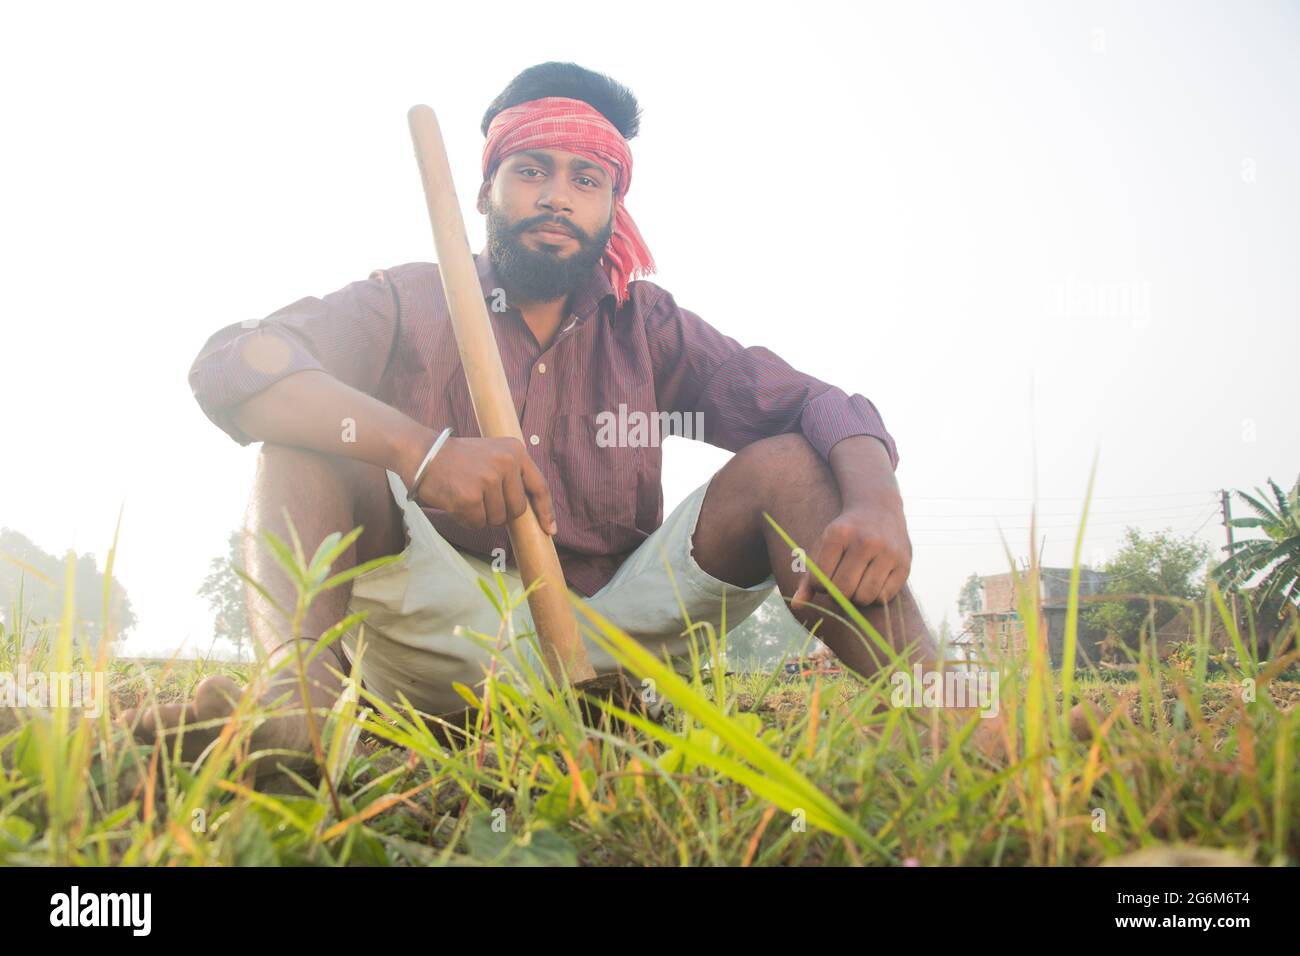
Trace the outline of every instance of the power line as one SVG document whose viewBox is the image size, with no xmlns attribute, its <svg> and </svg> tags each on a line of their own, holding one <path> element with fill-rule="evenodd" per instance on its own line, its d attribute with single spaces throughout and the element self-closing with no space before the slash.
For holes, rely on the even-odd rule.
<svg viewBox="0 0 1300 956">
<path fill-rule="evenodd" d="M 1176 515 L 1182 513 L 1199 512 L 1205 506 L 1201 503 L 1191 503 L 1183 505 L 1153 509 L 1148 508 L 1107 511 L 1090 511 L 1090 516 L 1105 516 L 1121 514 L 1167 514 Z M 939 513 L 929 514 L 925 513 L 909 514 L 909 517 L 997 517 L 1001 515 L 1020 517 L 1022 513 L 1003 512 L 967 513 Z M 1081 512 L 1067 511 L 1069 512 L 1035 512 L 1038 517 L 1070 517 L 1079 516 Z"/>
<path fill-rule="evenodd" d="M 1078 530 L 1079 522 L 1065 524 L 1050 524 L 1036 523 L 1032 526 L 1028 524 L 1020 525 L 999 525 L 1003 531 L 1058 530 Z M 983 532 L 989 530 L 986 526 L 960 527 L 937 527 L 917 526 L 914 530 L 941 533 L 950 533 Z M 1133 525 L 1145 523 L 1138 519 L 1121 519 L 1109 521 L 1093 521 L 1089 519 L 1087 527 L 1112 527 L 1118 525 Z M 1193 520 L 1200 515 L 1198 513 L 1175 516 L 1168 516 L 1167 519 L 1151 518 L 1149 522 L 1173 524 Z M 973 518 L 990 517 L 988 516 L 969 516 Z"/>
<path fill-rule="evenodd" d="M 1194 534 L 1199 533 L 1202 528 L 1213 518 L 1216 516 L 1217 512 L 1212 511 L 1205 519 L 1197 528 L 1196 531 L 1192 532 Z"/>
<path fill-rule="evenodd" d="M 1004 542 L 1000 541 L 950 541 L 928 542 L 915 541 L 914 545 L 918 548 L 953 547 L 982 547 L 1001 546 Z M 1125 535 L 1108 535 L 1110 536 L 1085 537 L 1085 545 L 1103 541 L 1121 540 Z M 1006 543 L 1011 546 L 1016 546 L 1013 540 Z"/>
<path fill-rule="evenodd" d="M 926 496 L 909 494 L 903 496 L 909 500 L 988 501 L 1074 501 L 1081 502 L 1088 496 L 1029 496 L 1011 497 L 989 496 Z M 1138 499 L 1218 495 L 1218 490 L 1197 491 L 1135 495 L 1112 495 L 1108 496 L 1092 495 L 1090 501 L 1106 500 Z"/>
<path fill-rule="evenodd" d="M 1004 542 L 1000 540 L 965 541 L 942 541 L 930 542 L 913 540 L 916 546 L 925 548 L 949 546 L 974 547 L 1001 546 Z M 1085 543 L 1123 539 L 1127 537 L 1126 533 L 1095 536 L 1085 533 Z M 939 529 L 919 528 L 911 530 L 919 532 L 950 533 L 952 531 L 983 531 L 988 529 Z M 1218 512 L 1213 510 L 1191 534 L 1196 535 Z M 1176 534 L 1188 534 L 1187 525 L 1172 530 Z M 1028 527 L 1015 529 L 1003 529 L 1029 531 Z M 1053 530 L 1040 527 L 1034 530 Z"/>
<path fill-rule="evenodd" d="M 1076 533 L 1080 524 L 1076 523 L 1052 525 L 1038 524 L 1032 525 L 999 525 L 1001 531 L 1030 531 L 1067 530 Z M 915 527 L 916 531 L 944 533 L 955 532 L 989 530 L 977 527 L 954 528 Z M 1142 522 L 1126 519 L 1107 522 L 1095 522 L 1089 521 L 1085 530 L 1100 526 L 1112 526 L 1119 525 L 1134 526 Z M 1195 514 L 1176 518 L 1166 524 L 1179 526 L 1179 530 L 1186 529 L 1201 514 Z M 1197 530 L 1218 513 L 1217 509 L 1207 513 Z"/>
<path fill-rule="evenodd" d="M 1194 510 L 1170 514 L 1149 512 L 1135 513 L 1120 517 L 1103 515 L 1089 514 L 1087 523 L 1090 527 L 1099 525 L 1131 523 L 1168 522 L 1178 523 L 1200 517 L 1205 508 L 1201 506 Z M 960 514 L 938 515 L 905 513 L 908 522 L 925 520 L 948 521 L 955 519 L 965 519 L 969 521 L 1000 522 L 1006 527 L 1029 527 L 1030 516 L 1018 514 Z M 1077 527 L 1083 520 L 1082 515 L 1034 515 L 1034 522 L 1039 528 L 1056 527 Z M 1069 519 L 1063 522 L 1062 518 Z"/>
</svg>

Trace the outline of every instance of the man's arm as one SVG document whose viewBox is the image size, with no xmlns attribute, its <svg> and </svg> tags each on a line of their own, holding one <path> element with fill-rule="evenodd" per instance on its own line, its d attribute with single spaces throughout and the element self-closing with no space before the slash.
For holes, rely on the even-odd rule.
<svg viewBox="0 0 1300 956">
<path fill-rule="evenodd" d="M 889 601 L 901 591 L 910 572 L 911 548 L 895 473 L 898 461 L 897 448 L 873 404 L 861 395 L 848 396 L 841 390 L 796 370 L 765 347 L 745 347 L 717 331 L 692 312 L 679 307 L 667 292 L 647 312 L 647 335 L 655 362 L 656 393 L 663 408 L 703 413 L 706 441 L 736 451 L 759 439 L 789 432 L 801 432 L 829 465 L 841 490 L 841 513 L 829 523 L 808 557 L 848 599 L 862 605 Z M 794 608 L 825 589 L 809 570 L 791 599 Z"/>
<path fill-rule="evenodd" d="M 232 324 L 211 337 L 191 368 L 190 380 L 196 399 L 210 419 L 241 444 L 269 441 L 360 460 L 395 472 L 409 488 L 437 433 L 376 397 L 392 353 L 400 346 L 401 329 L 416 320 L 404 314 L 397 277 L 379 271 L 321 299 L 304 298 L 249 328 Z M 523 513 L 530 502 L 544 530 L 557 533 L 553 504 L 544 478 L 517 438 L 449 438 L 416 489 L 420 503 L 445 510 L 466 527 L 499 526 Z"/>
<path fill-rule="evenodd" d="M 231 416 L 234 409 L 283 379 L 305 370 L 318 370 L 366 395 L 376 395 L 402 326 L 402 306 L 395 279 L 382 270 L 323 297 L 304 297 L 258 321 L 230 324 L 211 335 L 189 370 L 189 382 L 196 400 L 207 416 L 233 439 L 245 445 L 256 439 L 242 432 Z M 298 414 L 309 412 L 309 407 L 299 407 Z"/>
<path fill-rule="evenodd" d="M 878 440 L 866 440 L 868 436 L 858 435 L 843 439 L 832 447 L 828 462 L 835 476 L 846 508 L 870 502 L 889 503 L 901 508 L 903 503 L 891 458 L 884 443 Z"/>
<path fill-rule="evenodd" d="M 237 323 L 221 329 L 209 339 L 191 367 L 189 380 L 198 403 L 210 419 L 240 444 L 269 441 L 355 458 L 395 471 L 408 482 L 433 439 L 433 431 L 375 398 L 402 324 L 402 302 L 392 276 L 381 270 L 324 297 L 305 297 L 254 323 Z"/>
<path fill-rule="evenodd" d="M 765 347 L 745 347 L 717 330 L 694 313 L 677 305 L 671 293 L 664 292 L 646 313 L 646 331 L 655 371 L 656 395 L 661 409 L 702 414 L 705 441 L 735 452 L 760 439 L 786 433 L 802 433 L 828 463 L 832 447 L 847 438 L 859 435 L 873 436 L 886 452 L 892 470 L 898 466 L 897 448 L 874 405 L 861 394 L 847 395 L 840 389 L 797 370 Z"/>
<path fill-rule="evenodd" d="M 810 555 L 812 561 L 848 599 L 859 604 L 888 603 L 901 591 L 910 574 L 912 548 L 906 525 L 903 502 L 888 454 L 880 442 L 869 436 L 855 436 L 839 441 L 831 450 L 829 463 L 841 492 L 841 513 L 829 523 Z M 809 570 L 804 575 L 791 601 L 795 610 L 817 593 L 826 593 L 826 589 Z"/>
<path fill-rule="evenodd" d="M 287 376 L 229 411 L 231 422 L 251 440 L 275 442 L 361 460 L 395 472 L 409 488 L 421 460 L 438 434 L 383 402 L 318 370 L 305 370 Z"/>
</svg>

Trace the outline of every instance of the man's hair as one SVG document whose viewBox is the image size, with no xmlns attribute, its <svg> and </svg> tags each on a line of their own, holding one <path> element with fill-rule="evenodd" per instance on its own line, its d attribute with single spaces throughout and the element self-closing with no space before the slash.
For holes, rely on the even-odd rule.
<svg viewBox="0 0 1300 956">
<path fill-rule="evenodd" d="M 486 136 L 493 118 L 501 111 L 528 101 L 550 96 L 568 97 L 586 102 L 597 110 L 618 130 L 625 140 L 630 140 L 639 133 L 640 111 L 636 98 L 630 90 L 607 76 L 570 63 L 552 61 L 527 68 L 517 75 L 494 100 L 484 114 L 480 130 Z"/>
</svg>

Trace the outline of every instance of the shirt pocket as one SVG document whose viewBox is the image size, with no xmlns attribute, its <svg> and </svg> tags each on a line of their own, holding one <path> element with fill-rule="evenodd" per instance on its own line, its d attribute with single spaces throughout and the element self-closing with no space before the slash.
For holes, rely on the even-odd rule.
<svg viewBox="0 0 1300 956">
<path fill-rule="evenodd" d="M 595 546 L 599 540 L 600 553 L 620 553 L 636 546 L 645 535 L 637 529 L 639 512 L 644 509 L 648 449 L 628 443 L 615 424 L 612 428 L 601 413 L 563 413 L 554 420 L 549 461 L 552 494 L 562 505 L 572 526 L 584 545 Z"/>
<path fill-rule="evenodd" d="M 658 445 L 652 445 L 640 449 L 638 464 L 637 491 L 637 511 L 636 524 L 641 538 L 647 537 L 663 523 L 662 464 L 662 448 Z"/>
</svg>

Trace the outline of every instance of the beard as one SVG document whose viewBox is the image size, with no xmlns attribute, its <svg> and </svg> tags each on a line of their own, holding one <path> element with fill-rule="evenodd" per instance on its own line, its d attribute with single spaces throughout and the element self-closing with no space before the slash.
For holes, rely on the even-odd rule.
<svg viewBox="0 0 1300 956">
<path fill-rule="evenodd" d="M 527 230 L 544 223 L 557 221 L 557 217 L 548 215 L 526 218 L 513 227 L 497 208 L 491 207 L 487 217 L 487 232 L 489 253 L 498 274 L 514 296 L 528 302 L 549 302 L 565 297 L 584 281 L 600 260 L 613 232 L 614 214 L 599 235 L 590 236 L 568 220 L 563 221 L 572 231 L 580 247 L 567 257 L 556 248 L 531 249 L 523 242 L 522 237 Z"/>
</svg>

